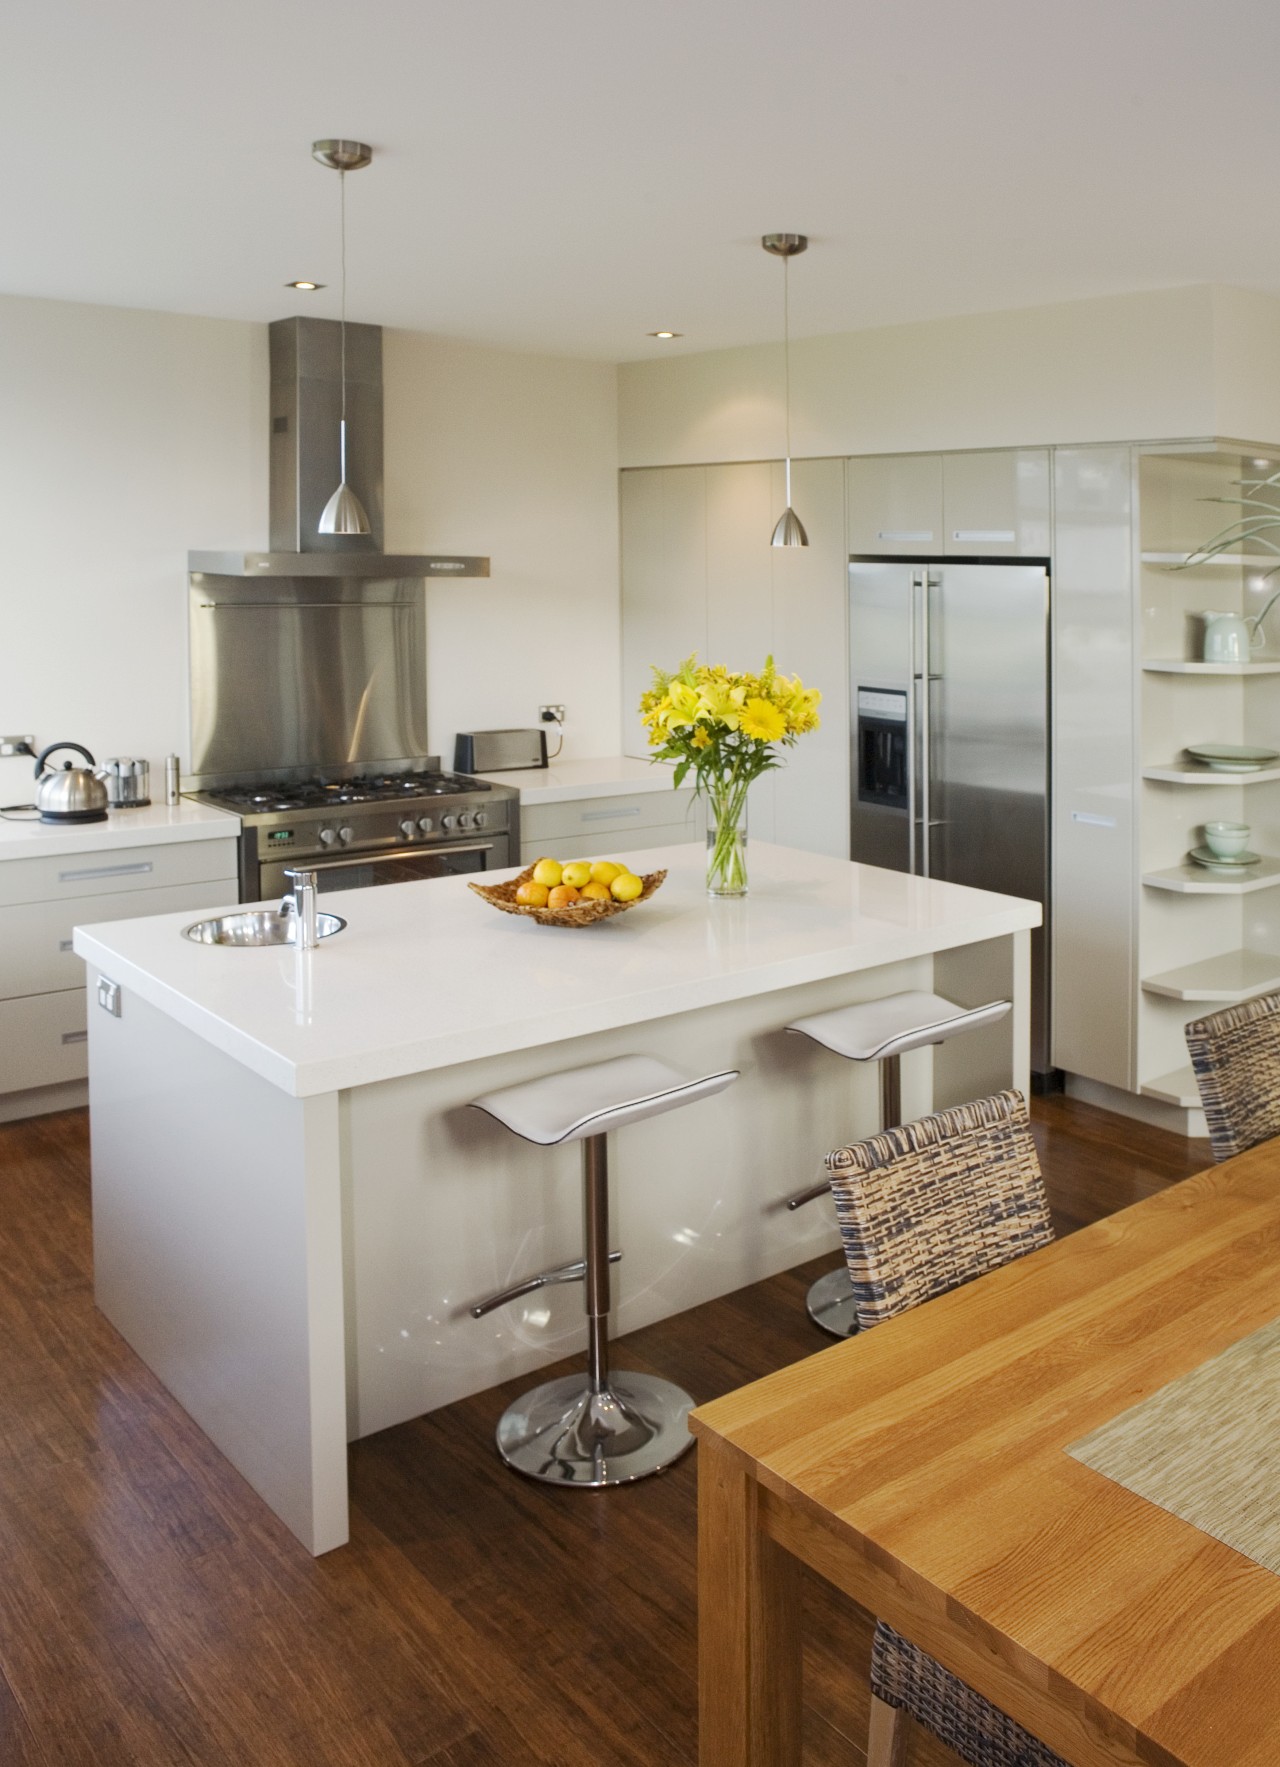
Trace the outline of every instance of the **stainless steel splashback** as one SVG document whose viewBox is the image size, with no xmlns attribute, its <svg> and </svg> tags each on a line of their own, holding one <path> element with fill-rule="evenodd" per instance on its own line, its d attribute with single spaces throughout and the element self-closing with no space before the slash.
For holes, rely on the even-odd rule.
<svg viewBox="0 0 1280 1767">
<path fill-rule="evenodd" d="M 423 763 L 427 757 L 425 587 L 420 577 L 243 578 L 196 571 L 189 578 L 189 623 L 191 762 L 187 788 L 204 789 L 256 776 L 281 778 L 318 771 L 355 772 L 372 764 Z"/>
</svg>

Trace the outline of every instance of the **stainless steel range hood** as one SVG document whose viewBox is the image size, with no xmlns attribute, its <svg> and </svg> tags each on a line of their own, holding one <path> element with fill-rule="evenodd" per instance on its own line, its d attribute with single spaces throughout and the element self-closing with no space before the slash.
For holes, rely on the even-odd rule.
<svg viewBox="0 0 1280 1767">
<path fill-rule="evenodd" d="M 360 536 L 321 534 L 318 525 L 322 510 L 339 479 L 339 422 L 342 400 L 340 325 L 334 321 L 296 317 L 269 325 L 271 413 L 270 458 L 270 552 L 191 552 L 187 563 L 192 574 L 247 578 L 397 579 L 439 577 L 488 577 L 489 558 L 453 555 L 384 555 L 382 344 L 381 327 L 347 323 L 348 480 L 369 516 L 371 532 Z"/>
</svg>

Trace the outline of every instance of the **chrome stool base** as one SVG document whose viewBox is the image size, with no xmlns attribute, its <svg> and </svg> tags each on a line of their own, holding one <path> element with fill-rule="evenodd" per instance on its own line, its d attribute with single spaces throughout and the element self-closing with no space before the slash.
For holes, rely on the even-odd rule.
<svg viewBox="0 0 1280 1767">
<path fill-rule="evenodd" d="M 844 1339 L 857 1334 L 856 1298 L 847 1266 L 841 1266 L 816 1279 L 807 1291 L 806 1308 L 810 1319 L 825 1332 L 836 1338 Z"/>
<path fill-rule="evenodd" d="M 641 1374 L 612 1372 L 603 1391 L 594 1392 L 580 1374 L 546 1383 L 520 1396 L 502 1416 L 496 1432 L 497 1447 L 504 1462 L 527 1477 L 555 1484 L 599 1488 L 630 1482 L 660 1472 L 682 1456 L 694 1443 L 686 1421 L 695 1401 L 672 1382 Z"/>
</svg>

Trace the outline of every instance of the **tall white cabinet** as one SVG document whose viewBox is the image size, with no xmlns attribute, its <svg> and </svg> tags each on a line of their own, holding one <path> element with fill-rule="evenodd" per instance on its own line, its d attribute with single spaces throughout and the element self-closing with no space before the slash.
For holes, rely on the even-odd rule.
<svg viewBox="0 0 1280 1767">
<path fill-rule="evenodd" d="M 695 651 L 701 661 L 755 672 L 772 653 L 779 669 L 822 689 L 821 727 L 785 752 L 785 765 L 752 785 L 748 811 L 749 836 L 841 857 L 848 852 L 848 715 L 844 461 L 815 460 L 793 463 L 793 501 L 811 541 L 807 549 L 772 548 L 769 536 L 785 502 L 781 464 L 760 463 L 626 470 L 621 475 L 624 754 L 644 757 L 649 751 L 636 708 L 655 665 L 670 670 Z"/>
</svg>

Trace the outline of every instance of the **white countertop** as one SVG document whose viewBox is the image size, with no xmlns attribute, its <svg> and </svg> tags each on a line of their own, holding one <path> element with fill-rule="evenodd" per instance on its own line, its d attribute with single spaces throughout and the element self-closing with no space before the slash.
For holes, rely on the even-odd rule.
<svg viewBox="0 0 1280 1767">
<path fill-rule="evenodd" d="M 55 857 L 117 849 L 239 836 L 240 821 L 237 816 L 211 807 L 185 801 L 172 809 L 163 805 L 109 811 L 107 821 L 84 824 L 44 824 L 33 815 L 28 819 L 0 817 L 0 861 L 50 856 Z"/>
<path fill-rule="evenodd" d="M 281 1089 L 307 1096 L 460 1063 L 846 974 L 1031 927 L 1041 922 L 1039 904 L 755 842 L 750 854 L 751 892 L 745 900 L 710 902 L 705 893 L 705 854 L 689 843 L 628 855 L 638 872 L 667 868 L 670 875 L 656 896 L 632 911 L 582 929 L 553 928 L 493 910 L 469 891 L 462 877 L 343 892 L 324 901 L 350 924 L 313 953 L 197 946 L 179 935 L 191 912 L 76 928 L 75 951 L 120 984 L 131 990 Z"/>
<path fill-rule="evenodd" d="M 476 776 L 518 789 L 522 804 L 544 803 L 672 790 L 672 771 L 669 764 L 622 756 L 592 759 L 552 761 L 545 769 L 526 769 L 487 773 Z"/>
</svg>

